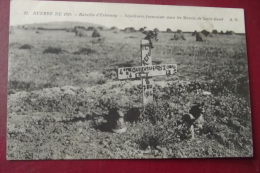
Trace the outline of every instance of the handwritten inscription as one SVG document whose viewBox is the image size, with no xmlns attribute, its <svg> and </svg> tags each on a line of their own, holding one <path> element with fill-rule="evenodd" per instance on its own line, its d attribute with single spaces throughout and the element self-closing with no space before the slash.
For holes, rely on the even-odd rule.
<svg viewBox="0 0 260 173">
<path fill-rule="evenodd" d="M 150 78 L 143 78 L 142 81 L 143 88 L 143 92 L 144 104 L 148 104 L 147 103 L 152 101 L 153 99 L 153 88 L 154 84 L 152 79 Z"/>
<path fill-rule="evenodd" d="M 141 45 L 142 55 L 141 59 L 142 65 L 143 66 L 151 65 L 152 63 L 151 52 L 151 48 L 150 50 L 149 44 L 143 44 L 145 45 Z"/>
<path fill-rule="evenodd" d="M 143 66 L 131 67 L 119 68 L 118 71 L 118 79 L 129 79 L 148 77 L 158 76 L 167 75 L 172 75 L 176 73 L 177 71 L 177 64 L 166 64 L 164 65 L 151 65 Z"/>
<path fill-rule="evenodd" d="M 154 82 L 151 77 L 156 76 L 166 75 L 171 75 L 176 73 L 177 71 L 177 64 L 168 64 L 156 65 L 152 65 L 152 60 L 150 44 L 148 40 L 141 40 L 141 66 L 133 67 L 128 67 L 118 68 L 118 79 L 136 79 L 141 78 L 142 82 L 143 98 L 143 104 L 144 106 L 153 101 L 153 92 Z"/>
</svg>

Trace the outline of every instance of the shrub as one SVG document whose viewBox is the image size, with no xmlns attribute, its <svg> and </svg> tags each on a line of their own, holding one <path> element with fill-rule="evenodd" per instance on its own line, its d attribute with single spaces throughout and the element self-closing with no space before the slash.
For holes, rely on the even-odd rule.
<svg viewBox="0 0 260 173">
<path fill-rule="evenodd" d="M 58 54 L 62 53 L 62 49 L 60 48 L 53 47 L 49 47 L 43 51 L 44 55 L 46 53 L 54 54 Z"/>
<path fill-rule="evenodd" d="M 139 138 L 138 138 L 134 141 L 139 145 L 140 149 L 145 150 L 149 147 L 147 146 L 149 146 L 155 149 L 158 146 L 165 146 L 170 143 L 171 140 L 174 139 L 174 134 L 167 131 L 167 129 L 166 129 L 161 126 L 156 125 L 152 125 L 148 123 L 145 124 L 146 128 L 146 129 L 143 130 Z"/>
<path fill-rule="evenodd" d="M 218 34 L 218 31 L 217 30 L 213 30 L 212 33 L 213 34 Z"/>
<path fill-rule="evenodd" d="M 171 33 L 173 31 L 169 28 L 167 28 L 166 32 L 169 33 Z"/>
<path fill-rule="evenodd" d="M 92 37 L 101 37 L 101 35 L 98 29 L 94 29 L 93 34 L 92 32 Z"/>
<path fill-rule="evenodd" d="M 23 45 L 18 49 L 32 49 L 34 47 L 28 44 L 25 44 Z"/>
<path fill-rule="evenodd" d="M 160 29 L 156 28 L 152 31 L 157 32 L 159 32 L 159 30 Z"/>
</svg>

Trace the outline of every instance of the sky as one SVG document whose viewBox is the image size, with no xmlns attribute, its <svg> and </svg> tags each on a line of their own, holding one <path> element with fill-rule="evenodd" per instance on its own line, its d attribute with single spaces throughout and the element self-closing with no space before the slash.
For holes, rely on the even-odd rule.
<svg viewBox="0 0 260 173">
<path fill-rule="evenodd" d="M 223 30 L 224 31 L 231 30 L 237 33 L 245 33 L 244 18 L 244 9 L 226 8 L 194 7 L 180 6 L 154 5 L 129 4 L 117 3 L 103 3 L 81 2 L 43 1 L 21 0 L 11 0 L 10 21 L 10 25 L 19 25 L 37 23 L 60 22 L 66 21 L 85 22 L 102 25 L 106 27 L 110 27 L 115 26 L 121 29 L 128 27 L 133 27 L 136 29 L 146 26 L 150 29 L 158 28 L 160 30 L 165 30 L 169 28 L 174 31 L 180 29 L 183 31 L 193 31 L 195 30 L 200 31 L 204 29 L 211 31 L 215 29 L 219 31 Z"/>
</svg>

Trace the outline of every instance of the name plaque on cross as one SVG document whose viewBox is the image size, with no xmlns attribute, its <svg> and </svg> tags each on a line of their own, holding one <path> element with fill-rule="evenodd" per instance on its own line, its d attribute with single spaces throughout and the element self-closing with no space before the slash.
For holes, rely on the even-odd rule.
<svg viewBox="0 0 260 173">
<path fill-rule="evenodd" d="M 118 68 L 118 79 L 122 80 L 125 79 L 137 79 L 141 78 L 142 80 L 143 96 L 143 106 L 144 106 L 153 101 L 153 91 L 154 83 L 152 79 L 152 77 L 159 76 L 168 76 L 177 73 L 177 64 L 168 64 L 152 65 L 152 61 L 151 50 L 150 44 L 148 40 L 141 40 L 141 45 L 140 43 L 141 49 L 141 66 L 131 67 L 126 67 Z"/>
<path fill-rule="evenodd" d="M 177 71 L 177 65 L 175 64 L 164 64 L 162 65 L 151 65 L 143 66 L 131 67 L 127 67 L 119 68 L 118 70 L 119 74 L 118 79 L 132 79 L 148 77 L 160 76 L 169 75 L 175 74 Z"/>
</svg>

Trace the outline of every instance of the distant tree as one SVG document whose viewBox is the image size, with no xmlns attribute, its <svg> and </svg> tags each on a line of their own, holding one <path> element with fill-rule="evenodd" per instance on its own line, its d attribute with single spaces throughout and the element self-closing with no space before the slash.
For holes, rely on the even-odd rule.
<svg viewBox="0 0 260 173">
<path fill-rule="evenodd" d="M 197 33 L 196 29 L 192 34 L 192 36 L 195 36 Z"/>
<path fill-rule="evenodd" d="M 152 31 L 157 32 L 159 32 L 159 30 L 160 29 L 156 28 Z"/>
<path fill-rule="evenodd" d="M 201 32 L 204 36 L 208 37 L 207 36 L 211 33 L 206 30 L 202 30 Z"/>
<path fill-rule="evenodd" d="M 139 31 L 139 32 L 143 32 L 144 30 L 144 28 L 140 28 Z"/>
<path fill-rule="evenodd" d="M 123 30 L 127 33 L 137 32 L 136 31 L 134 27 L 133 27 L 128 27 Z"/>
<path fill-rule="evenodd" d="M 166 32 L 169 33 L 171 33 L 173 31 L 169 28 L 167 28 Z"/>
<path fill-rule="evenodd" d="M 42 27 L 38 27 L 37 30 L 44 30 L 44 28 Z"/>
<path fill-rule="evenodd" d="M 186 39 L 183 34 L 184 33 L 175 33 L 173 38 L 170 40 L 186 40 Z"/>
<path fill-rule="evenodd" d="M 226 35 L 234 35 L 235 33 L 236 32 L 230 31 L 227 30 L 226 33 Z"/>
<path fill-rule="evenodd" d="M 218 34 L 218 31 L 217 30 L 213 30 L 212 33 L 213 34 Z"/>
<path fill-rule="evenodd" d="M 182 30 L 179 30 L 178 28 L 177 33 L 182 33 Z"/>
<path fill-rule="evenodd" d="M 131 27 L 129 28 L 131 32 L 136 32 L 135 28 L 133 27 Z"/>
<path fill-rule="evenodd" d="M 92 26 L 91 26 L 87 28 L 88 31 L 92 31 L 96 28 Z"/>
<path fill-rule="evenodd" d="M 224 33 L 227 35 L 229 35 L 229 31 L 228 30 Z"/>
</svg>

